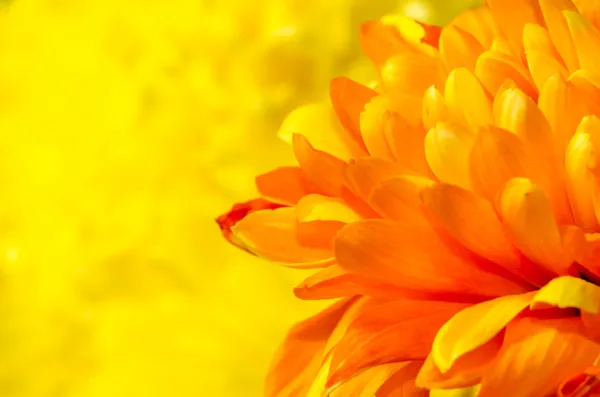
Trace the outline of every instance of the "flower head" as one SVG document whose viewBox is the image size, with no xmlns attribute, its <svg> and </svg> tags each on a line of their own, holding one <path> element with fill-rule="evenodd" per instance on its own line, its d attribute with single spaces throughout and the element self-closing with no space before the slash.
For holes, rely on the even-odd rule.
<svg viewBox="0 0 600 397">
<path fill-rule="evenodd" d="M 291 138 L 298 166 L 281 168 L 256 178 L 262 200 L 282 207 L 252 211 L 257 206 L 248 207 L 247 215 L 225 228 L 247 251 L 294 268 L 319 269 L 294 290 L 300 299 L 341 299 L 328 309 L 291 330 L 267 379 L 267 396 L 349 396 L 427 395 L 434 389 L 455 389 L 484 397 L 506 396 L 599 395 L 597 360 L 600 354 L 600 170 L 597 162 L 600 151 L 600 3 L 591 1 L 547 0 L 489 0 L 485 7 L 464 13 L 442 29 L 395 17 L 364 24 L 361 33 L 364 49 L 379 73 L 379 80 L 370 88 L 341 77 L 331 82 L 330 103 L 299 108 L 287 118 L 280 133 Z"/>
</svg>

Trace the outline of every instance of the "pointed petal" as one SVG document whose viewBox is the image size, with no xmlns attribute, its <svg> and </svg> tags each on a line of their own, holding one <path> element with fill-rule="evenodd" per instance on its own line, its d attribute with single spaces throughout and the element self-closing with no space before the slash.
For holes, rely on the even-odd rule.
<svg viewBox="0 0 600 397">
<path fill-rule="evenodd" d="M 265 392 L 265 397 L 294 397 L 307 394 L 312 382 L 319 371 L 325 347 L 330 336 L 348 309 L 352 304 L 353 300 L 344 300 L 333 305 L 314 316 L 297 324 L 289 331 L 285 340 L 277 352 L 266 377 Z"/>
<path fill-rule="evenodd" d="M 387 89 L 391 92 L 396 92 L 421 97 L 427 89 L 432 85 L 440 88 L 445 80 L 443 68 L 439 59 L 421 54 L 404 53 L 391 58 L 386 62 L 381 71 L 382 79 Z"/>
<path fill-rule="evenodd" d="M 417 378 L 416 382 L 419 386 L 430 389 L 439 389 L 460 388 L 472 386 L 478 384 L 486 370 L 491 364 L 500 350 L 502 343 L 503 336 L 502 333 L 486 343 L 472 351 L 467 353 L 461 357 L 453 364 L 449 370 L 445 372 L 441 372 L 434 362 L 432 354 L 429 354 Z"/>
<path fill-rule="evenodd" d="M 382 385 L 375 395 L 378 397 L 429 397 L 429 391 L 424 389 L 418 388 L 415 384 L 415 379 L 422 364 L 422 361 L 411 361 L 413 362 L 401 363 L 402 367 Z"/>
<path fill-rule="evenodd" d="M 565 19 L 563 15 L 563 10 L 576 11 L 576 9 L 570 0 L 538 0 L 551 38 L 555 46 L 565 63 L 569 71 L 573 72 L 579 68 L 579 64 L 571 35 Z"/>
<path fill-rule="evenodd" d="M 340 122 L 353 139 L 356 146 L 362 150 L 366 150 L 361 134 L 360 125 L 360 116 L 365 107 L 365 105 L 375 97 L 377 93 L 369 88 L 353 81 L 347 78 L 339 77 L 332 80 L 330 86 L 330 97 L 333 108 Z M 359 153 L 355 148 L 354 154 Z"/>
<path fill-rule="evenodd" d="M 230 211 L 220 216 L 216 220 L 221 230 L 223 236 L 229 243 L 250 253 L 252 252 L 248 250 L 246 246 L 236 239 L 232 231 L 232 228 L 250 214 L 257 211 L 268 210 L 272 210 L 283 207 L 282 205 L 262 199 L 256 199 L 241 203 L 235 204 Z"/>
<path fill-rule="evenodd" d="M 517 253 L 505 236 L 502 225 L 490 203 L 486 200 L 469 191 L 454 185 L 440 183 L 424 190 L 421 195 L 423 202 L 435 221 L 441 225 L 446 230 L 461 244 L 475 253 L 495 263 L 512 264 L 519 261 Z"/>
<path fill-rule="evenodd" d="M 347 160 L 352 156 L 351 148 L 348 144 L 351 139 L 340 123 L 331 106 L 327 103 L 320 103 L 301 107 L 291 112 L 283 122 L 278 133 L 280 137 L 287 141 L 293 141 L 294 134 L 299 134 L 305 137 L 315 149 L 325 152 L 340 159 Z"/>
<path fill-rule="evenodd" d="M 492 123 L 493 121 L 490 101 L 476 77 L 467 69 L 461 68 L 452 70 L 446 82 L 445 91 L 446 103 L 451 110 L 465 120 L 469 126 L 484 126 Z"/>
<path fill-rule="evenodd" d="M 378 213 L 380 213 L 385 218 L 410 224 L 424 226 L 428 225 L 428 221 L 424 216 L 421 210 L 422 204 L 420 196 L 421 191 L 425 188 L 432 185 L 433 181 L 425 178 L 406 175 L 402 175 L 381 181 L 373 191 L 368 201 Z"/>
<path fill-rule="evenodd" d="M 432 171 L 439 180 L 443 182 L 455 184 L 468 189 L 471 185 L 469 173 L 469 159 L 474 143 L 474 137 L 471 131 L 457 124 L 439 123 L 427 133 L 425 140 L 425 153 L 427 161 Z"/>
<path fill-rule="evenodd" d="M 501 332 L 505 326 L 523 311 L 530 303 L 534 293 L 528 293 L 519 295 L 510 295 L 490 300 L 468 308 L 458 313 L 440 329 L 434 341 L 431 354 L 434 362 L 443 373 L 450 370 L 455 362 L 463 356 L 488 342 Z"/>
<path fill-rule="evenodd" d="M 449 70 L 462 67 L 466 68 L 469 70 L 474 70 L 478 56 L 485 50 L 478 40 L 470 33 L 456 26 L 449 26 L 443 29 L 440 39 L 440 54 L 446 65 Z"/>
<path fill-rule="evenodd" d="M 333 385 L 339 382 L 343 382 L 354 374 L 366 368 L 389 363 L 423 359 L 427 356 L 436 333 L 440 326 L 456 313 L 466 307 L 466 304 L 421 301 L 399 300 L 371 307 L 369 311 L 360 314 L 347 330 L 345 335 L 334 349 L 332 365 L 335 369 L 330 378 L 328 384 Z"/>
<path fill-rule="evenodd" d="M 549 306 L 555 306 L 561 308 L 576 308 L 591 314 L 600 314 L 600 287 L 579 278 L 564 276 L 555 279 L 539 290 L 534 297 L 531 304 L 532 308 L 544 308 Z"/>
<path fill-rule="evenodd" d="M 280 208 L 280 209 L 252 212 L 236 224 L 232 229 L 233 236 L 248 250 L 256 255 L 265 259 L 295 267 L 310 268 L 328 266 L 332 260 L 332 251 L 325 249 L 317 249 L 301 245 L 297 238 L 297 220 L 294 208 Z"/>
<path fill-rule="evenodd" d="M 503 82 L 507 79 L 514 81 L 517 86 L 528 95 L 533 98 L 537 98 L 537 91 L 528 70 L 523 66 L 519 60 L 505 54 L 495 51 L 485 51 L 479 58 L 476 66 L 475 73 L 482 84 L 492 95 L 496 95 Z"/>
<path fill-rule="evenodd" d="M 325 194 L 338 197 L 342 195 L 342 191 L 344 186 L 343 177 L 347 165 L 341 160 L 323 151 L 315 149 L 304 136 L 296 134 L 293 141 L 295 155 L 300 167 L 308 176 Z"/>
<path fill-rule="evenodd" d="M 478 267 L 484 265 L 453 246 L 451 251 L 433 230 L 417 228 L 386 220 L 365 220 L 347 226 L 341 230 L 335 242 L 335 255 L 340 266 L 349 272 L 379 281 L 388 282 L 402 288 L 417 291 L 446 293 L 463 295 L 490 296 L 507 293 L 507 291 L 520 292 L 524 288 L 513 282 L 491 273 L 489 268 Z"/>
<path fill-rule="evenodd" d="M 351 162 L 347 167 L 345 173 L 345 179 L 351 191 L 364 200 L 368 200 L 371 195 L 374 188 L 382 181 L 397 175 L 403 174 L 404 169 L 395 163 L 378 158 L 368 157 Z"/>
<path fill-rule="evenodd" d="M 318 194 L 322 193 L 318 186 L 309 178 L 303 170 L 298 167 L 281 167 L 256 177 L 256 185 L 259 193 L 270 201 L 289 205 L 293 205 L 306 195 L 315 193 Z"/>
<path fill-rule="evenodd" d="M 550 203 L 544 192 L 533 184 L 530 180 L 522 178 L 515 178 L 507 183 L 500 200 L 500 205 L 503 222 L 515 245 L 523 254 L 555 275 L 565 275 L 573 261 L 563 246 L 560 232 L 552 211 Z"/>
<path fill-rule="evenodd" d="M 482 380 L 479 397 L 499 397 L 508 395 L 518 397 L 544 396 L 553 394 L 561 382 L 572 375 L 583 371 L 593 362 L 600 352 L 600 346 L 583 336 L 580 318 L 572 317 L 561 319 L 548 319 L 524 318 L 513 322 L 507 328 L 503 347 L 494 365 L 489 368 Z"/>
<path fill-rule="evenodd" d="M 539 155 L 530 150 L 518 137 L 506 130 L 494 127 L 480 129 L 471 154 L 470 172 L 473 185 L 482 195 L 492 201 L 496 198 L 497 194 L 503 190 L 505 184 L 511 179 L 517 177 L 525 177 L 532 180 L 546 191 L 552 191 L 548 175 L 547 165 L 540 161 Z M 495 165 L 490 168 L 490 164 Z"/>
</svg>

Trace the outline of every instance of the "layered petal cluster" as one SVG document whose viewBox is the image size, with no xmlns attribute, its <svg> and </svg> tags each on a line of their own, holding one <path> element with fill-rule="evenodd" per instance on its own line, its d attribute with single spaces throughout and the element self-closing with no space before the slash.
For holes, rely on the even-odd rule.
<svg viewBox="0 0 600 397">
<path fill-rule="evenodd" d="M 331 81 L 330 104 L 315 104 L 296 110 L 285 120 L 280 133 L 291 138 L 298 166 L 279 168 L 256 179 L 261 198 L 242 204 L 218 220 L 227 238 L 257 256 L 295 268 L 316 269 L 294 292 L 300 299 L 338 299 L 329 309 L 295 326 L 280 349 L 266 383 L 267 397 L 330 395 L 336 397 L 435 396 L 445 389 L 461 395 L 531 397 L 600 395 L 598 358 L 600 354 L 600 174 L 600 2 L 588 0 L 488 0 L 485 7 L 464 13 L 442 29 L 395 16 L 364 24 L 361 31 L 363 47 L 378 72 L 379 80 L 369 88 L 342 77 Z"/>
</svg>

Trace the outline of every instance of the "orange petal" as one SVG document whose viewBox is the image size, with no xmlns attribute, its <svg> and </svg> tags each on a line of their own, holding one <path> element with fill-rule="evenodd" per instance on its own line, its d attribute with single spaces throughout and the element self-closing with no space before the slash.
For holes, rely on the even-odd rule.
<svg viewBox="0 0 600 397">
<path fill-rule="evenodd" d="M 429 176 L 431 172 L 427 163 L 425 155 L 423 142 L 425 138 L 425 131 L 421 125 L 415 125 L 411 124 L 399 114 L 394 112 L 388 112 L 384 120 L 384 127 L 383 132 L 388 146 L 397 163 L 405 167 L 408 173 L 425 176 Z"/>
<path fill-rule="evenodd" d="M 422 361 L 411 361 L 413 362 L 401 363 L 402 367 L 382 385 L 375 395 L 378 397 L 429 397 L 429 391 L 424 389 L 418 388 L 415 384 L 415 379 L 422 364 Z"/>
<path fill-rule="evenodd" d="M 529 180 L 522 178 L 515 178 L 507 183 L 500 200 L 500 205 L 503 222 L 515 245 L 523 254 L 555 275 L 562 275 L 566 274 L 573 260 L 563 246 L 560 232 L 549 201 L 544 192 L 536 186 Z"/>
<path fill-rule="evenodd" d="M 385 220 L 365 220 L 348 225 L 341 230 L 335 242 L 335 255 L 340 266 L 349 272 L 380 281 L 387 282 L 412 291 L 478 296 L 496 296 L 511 292 L 522 292 L 523 287 L 492 273 L 474 258 L 463 252 L 457 247 L 452 247 L 452 252 L 434 231 Z"/>
<path fill-rule="evenodd" d="M 425 34 L 421 40 L 422 43 L 425 43 L 433 47 L 437 48 L 440 40 L 440 36 L 442 32 L 442 28 L 439 26 L 432 25 L 419 21 L 415 21 L 423 27 Z"/>
<path fill-rule="evenodd" d="M 479 8 L 465 11 L 457 16 L 451 23 L 450 26 L 455 26 L 460 28 L 474 36 L 482 46 L 486 49 L 490 48 L 495 37 L 497 37 L 501 34 L 495 19 L 488 7 L 481 7 Z"/>
<path fill-rule="evenodd" d="M 235 204 L 230 211 L 220 216 L 216 220 L 221 230 L 223 237 L 230 243 L 239 248 L 251 253 L 241 242 L 236 239 L 232 231 L 233 227 L 247 216 L 255 211 L 272 210 L 283 207 L 282 205 L 262 199 L 256 199 L 241 203 Z"/>
<path fill-rule="evenodd" d="M 291 112 L 283 122 L 278 133 L 281 138 L 289 142 L 293 142 L 295 133 L 304 136 L 310 143 L 313 148 L 327 153 L 340 159 L 347 160 L 352 157 L 351 143 L 351 139 L 340 123 L 329 103 L 319 103 L 301 107 Z"/>
<path fill-rule="evenodd" d="M 359 197 L 365 200 L 368 200 L 374 188 L 382 181 L 396 175 L 404 173 L 403 168 L 393 163 L 382 159 L 369 157 L 360 159 L 352 162 L 347 166 L 345 173 L 345 178 L 350 189 Z"/>
<path fill-rule="evenodd" d="M 312 317 L 295 325 L 288 333 L 285 340 L 276 353 L 266 378 L 265 385 L 265 397 L 294 397 L 306 395 L 319 371 L 328 340 L 349 308 L 353 305 L 354 299 L 340 301 Z"/>
<path fill-rule="evenodd" d="M 409 224 L 425 226 L 429 224 L 421 210 L 422 205 L 420 195 L 421 191 L 434 183 L 430 179 L 406 175 L 402 175 L 381 181 L 373 191 L 368 201 L 377 212 L 381 214 L 385 218 Z"/>
<path fill-rule="evenodd" d="M 322 193 L 318 186 L 309 178 L 303 170 L 298 167 L 280 167 L 256 178 L 256 185 L 259 192 L 262 196 L 274 202 L 290 205 L 296 204 L 300 199 L 306 195 L 314 193 L 318 194 Z"/>
<path fill-rule="evenodd" d="M 252 212 L 236 224 L 232 229 L 233 236 L 238 241 L 248 250 L 256 255 L 265 259 L 295 267 L 310 268 L 328 266 L 332 261 L 332 251 L 325 249 L 318 249 L 301 245 L 297 238 L 297 220 L 294 208 L 281 208 L 273 210 L 267 210 Z"/>
<path fill-rule="evenodd" d="M 330 86 L 330 97 L 333 108 L 341 123 L 350 134 L 354 140 L 356 146 L 362 150 L 366 150 L 361 134 L 360 123 L 360 118 L 361 112 L 365 109 L 365 105 L 375 97 L 377 93 L 369 88 L 344 77 L 339 77 L 332 80 Z M 355 158 L 359 152 L 356 148 L 354 152 Z"/>
<path fill-rule="evenodd" d="M 576 11 L 576 9 L 570 0 L 538 0 L 551 38 L 555 46 L 565 63 L 569 71 L 573 72 L 579 68 L 579 64 L 571 35 L 565 19 L 563 15 L 563 10 Z"/>
<path fill-rule="evenodd" d="M 393 161 L 394 157 L 389 146 L 384 132 L 384 128 L 387 119 L 391 117 L 389 110 L 388 111 L 389 101 L 387 97 L 379 96 L 374 98 L 366 105 L 364 110 L 360 116 L 360 129 L 367 149 L 371 156 Z"/>
<path fill-rule="evenodd" d="M 346 382 L 330 389 L 326 396 L 329 397 L 373 397 L 376 392 L 378 397 L 382 394 L 379 391 L 382 386 L 396 374 L 403 369 L 407 365 L 404 363 L 393 363 L 370 368 L 361 372 Z"/>
<path fill-rule="evenodd" d="M 446 81 L 445 90 L 446 103 L 451 110 L 465 120 L 470 126 L 484 126 L 493 123 L 491 106 L 490 102 L 480 83 L 474 75 L 467 69 L 462 68 L 452 70 Z"/>
<path fill-rule="evenodd" d="M 537 0 L 528 0 L 524 1 L 514 0 L 487 0 L 487 3 L 498 24 L 506 36 L 516 48 L 521 48 L 522 44 L 523 30 L 525 25 L 529 23 L 536 23 L 542 25 L 543 23 Z"/>
<path fill-rule="evenodd" d="M 403 291 L 391 285 L 379 282 L 375 282 L 347 272 L 337 265 L 333 265 L 320 270 L 307 278 L 294 289 L 294 294 L 299 298 L 305 300 L 316 300 L 333 299 L 341 297 L 350 297 L 358 295 L 389 299 L 401 297 L 408 295 Z"/>
<path fill-rule="evenodd" d="M 366 368 L 389 363 L 423 359 L 427 356 L 436 333 L 440 326 L 456 313 L 466 307 L 466 304 L 439 302 L 401 300 L 386 303 L 373 307 L 358 316 L 350 325 L 342 339 L 334 349 L 332 365 L 335 369 L 327 384 L 332 385 L 344 381 L 356 373 Z"/>
<path fill-rule="evenodd" d="M 573 42 L 579 62 L 580 68 L 590 70 L 595 70 L 600 62 L 600 32 L 582 15 L 577 12 L 569 11 L 565 11 L 564 16 L 566 20 L 573 39 Z"/>
<path fill-rule="evenodd" d="M 595 152 L 592 144 L 591 135 L 595 129 L 600 128 L 600 119 L 594 116 L 590 116 L 583 119 L 578 128 L 576 133 L 569 143 L 565 157 L 565 166 L 567 178 L 567 190 L 576 224 L 589 231 L 595 230 L 598 226 L 593 199 L 593 193 L 594 185 L 598 181 L 590 170 L 595 159 Z"/>
<path fill-rule="evenodd" d="M 600 26 L 600 2 L 597 0 L 573 0 L 573 2 L 579 11 L 583 15 L 596 26 Z"/>
<path fill-rule="evenodd" d="M 580 396 L 593 397 L 600 397 L 600 368 L 595 366 L 587 369 L 583 372 L 572 377 L 567 380 L 560 385 L 558 390 L 557 397 L 576 397 Z"/>
<path fill-rule="evenodd" d="M 600 314 L 600 287 L 579 278 L 567 276 L 563 276 L 553 280 L 537 292 L 532 300 L 532 308 L 545 308 L 549 305 L 561 308 L 576 308 L 591 314 Z"/>
<path fill-rule="evenodd" d="M 431 85 L 441 87 L 445 79 L 443 68 L 440 60 L 430 56 L 419 54 L 404 53 L 391 58 L 386 62 L 381 71 L 382 79 L 387 89 L 391 93 L 398 93 L 412 95 L 420 98 Z"/>
<path fill-rule="evenodd" d="M 381 67 L 391 56 L 401 53 L 409 49 L 410 47 L 397 30 L 392 26 L 386 25 L 379 21 L 362 23 L 361 30 L 361 42 L 363 50 L 369 59 L 374 63 L 377 68 Z"/>
<path fill-rule="evenodd" d="M 344 176 L 346 165 L 343 161 L 325 152 L 315 149 L 304 136 L 295 134 L 293 142 L 295 155 L 300 167 L 319 188 L 327 195 L 340 197 L 344 186 Z"/>
<path fill-rule="evenodd" d="M 461 67 L 467 68 L 469 70 L 474 70 L 478 56 L 485 50 L 478 40 L 473 35 L 457 26 L 448 26 L 443 29 L 440 39 L 440 54 L 446 65 L 449 70 Z"/>
<path fill-rule="evenodd" d="M 439 389 L 462 388 L 478 384 L 487 367 L 492 363 L 502 344 L 503 334 L 501 333 L 486 343 L 461 357 L 453 364 L 449 370 L 443 373 L 438 368 L 435 364 L 431 353 L 427 358 L 417 378 L 416 383 L 420 386 L 429 389 Z"/>
<path fill-rule="evenodd" d="M 449 371 L 457 360 L 487 343 L 502 331 L 506 325 L 522 312 L 530 303 L 534 293 L 504 296 L 472 306 L 458 313 L 440 329 L 434 341 L 431 353 L 434 362 L 442 372 Z"/>
<path fill-rule="evenodd" d="M 519 60 L 502 53 L 495 51 L 485 51 L 479 58 L 475 69 L 475 73 L 483 85 L 492 95 L 496 95 L 505 80 L 510 79 L 524 92 L 532 98 L 537 98 L 537 91 L 528 70 L 523 66 Z"/>
<path fill-rule="evenodd" d="M 423 202 L 435 221 L 442 226 L 461 244 L 473 252 L 494 262 L 502 264 L 513 264 L 519 261 L 517 253 L 505 236 L 502 225 L 490 203 L 486 200 L 469 191 L 454 185 L 441 183 L 424 190 L 421 195 Z"/>
<path fill-rule="evenodd" d="M 547 79 L 556 74 L 560 74 L 565 80 L 569 74 L 562 62 L 560 56 L 554 46 L 546 29 L 538 25 L 533 24 L 529 24 L 525 26 L 523 37 L 526 57 L 528 66 L 538 91 L 540 92 Z"/>
<path fill-rule="evenodd" d="M 468 189 L 471 185 L 469 173 L 469 159 L 474 143 L 474 137 L 471 131 L 458 124 L 440 123 L 427 133 L 425 140 L 425 153 L 427 161 L 432 171 L 439 180 L 443 182 L 455 184 Z"/>
<path fill-rule="evenodd" d="M 582 326 L 579 318 L 572 317 L 563 319 L 547 319 L 525 318 L 515 321 L 507 327 L 504 343 L 496 361 L 488 370 L 482 380 L 479 397 L 501 397 L 505 396 L 524 397 L 553 395 L 561 382 L 577 373 L 583 371 L 592 364 L 600 352 L 600 346 L 582 335 Z"/>
<path fill-rule="evenodd" d="M 530 150 L 518 137 L 506 130 L 495 127 L 480 130 L 474 145 L 471 157 L 470 169 L 471 179 L 474 186 L 482 195 L 492 201 L 496 198 L 497 194 L 503 190 L 505 184 L 511 179 L 517 177 L 526 177 L 532 180 L 546 191 L 552 191 L 548 177 L 547 165 L 542 163 L 536 153 Z"/>
</svg>

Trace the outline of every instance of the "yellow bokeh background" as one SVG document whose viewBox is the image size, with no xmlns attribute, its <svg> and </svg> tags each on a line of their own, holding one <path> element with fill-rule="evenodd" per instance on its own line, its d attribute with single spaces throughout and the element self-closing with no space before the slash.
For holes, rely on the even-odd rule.
<svg viewBox="0 0 600 397">
<path fill-rule="evenodd" d="M 284 115 L 296 106 L 326 97 L 329 78 L 342 74 L 366 81 L 372 71 L 359 53 L 358 28 L 360 22 L 394 10 L 442 24 L 458 10 L 477 2 L 356 0 L 15 0 L 0 4 L 0 397 L 151 397 L 156 396 L 259 397 L 268 360 L 290 324 L 315 311 L 321 304 L 296 301 L 290 288 L 304 275 L 254 259 L 223 243 L 214 219 L 234 202 L 254 196 L 253 175 L 292 161 L 290 149 L 275 136 Z"/>
</svg>

